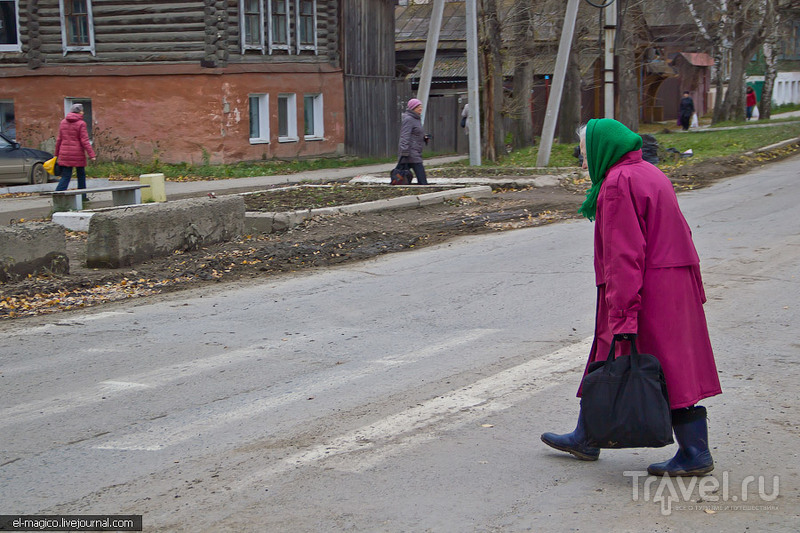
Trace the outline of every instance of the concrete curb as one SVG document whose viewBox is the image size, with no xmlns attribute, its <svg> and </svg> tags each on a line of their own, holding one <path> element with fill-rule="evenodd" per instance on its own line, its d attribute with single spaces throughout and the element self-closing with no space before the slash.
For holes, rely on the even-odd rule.
<svg viewBox="0 0 800 533">
<path fill-rule="evenodd" d="M 751 155 L 768 151 L 782 148 L 789 145 L 800 142 L 800 137 L 797 138 L 789 139 L 770 145 L 759 148 L 751 151 L 745 152 L 745 155 Z"/>
<path fill-rule="evenodd" d="M 494 188 L 501 188 L 540 187 L 557 186 L 564 175 L 542 175 L 535 178 L 522 177 L 482 178 L 472 178 L 468 177 L 452 178 L 446 178 L 428 177 L 428 185 L 457 186 L 455 185 L 466 186 L 488 185 Z M 387 178 L 383 177 L 368 175 L 362 175 L 351 179 L 348 183 L 355 184 L 376 184 L 387 185 Z"/>
<path fill-rule="evenodd" d="M 245 231 L 259 233 L 269 233 L 289 230 L 316 216 L 330 216 L 383 210 L 416 208 L 443 202 L 449 199 L 464 197 L 479 198 L 491 197 L 492 187 L 485 185 L 480 186 L 408 196 L 340 206 L 285 212 L 245 212 Z"/>
</svg>

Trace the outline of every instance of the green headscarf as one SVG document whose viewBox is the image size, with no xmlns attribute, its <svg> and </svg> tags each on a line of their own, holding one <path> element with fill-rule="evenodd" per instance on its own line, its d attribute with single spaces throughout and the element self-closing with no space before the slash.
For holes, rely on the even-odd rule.
<svg viewBox="0 0 800 533">
<path fill-rule="evenodd" d="M 587 124 L 585 134 L 587 163 L 592 184 L 586 195 L 586 199 L 578 211 L 589 220 L 594 220 L 596 214 L 597 200 L 602 183 L 608 169 L 627 153 L 642 148 L 642 138 L 615 119 L 591 119 Z"/>
</svg>

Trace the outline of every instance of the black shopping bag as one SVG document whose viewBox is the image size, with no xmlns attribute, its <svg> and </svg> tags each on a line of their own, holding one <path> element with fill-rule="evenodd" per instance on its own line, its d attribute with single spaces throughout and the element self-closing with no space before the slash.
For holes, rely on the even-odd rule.
<svg viewBox="0 0 800 533">
<path fill-rule="evenodd" d="M 631 339 L 631 356 L 615 357 L 615 341 L 612 341 L 607 361 L 596 361 L 590 364 L 582 385 L 581 411 L 590 446 L 606 448 L 661 447 L 673 443 L 669 401 L 664 374 L 660 363 L 654 355 L 639 353 L 636 348 L 635 340 Z"/>
<path fill-rule="evenodd" d="M 390 171 L 391 185 L 407 185 L 411 183 L 412 177 L 412 173 L 407 163 L 402 162 L 404 158 L 400 158 L 395 168 Z"/>
</svg>

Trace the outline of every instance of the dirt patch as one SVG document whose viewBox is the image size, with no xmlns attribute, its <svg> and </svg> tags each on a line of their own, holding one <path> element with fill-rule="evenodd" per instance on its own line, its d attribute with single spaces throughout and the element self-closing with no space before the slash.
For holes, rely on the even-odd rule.
<svg viewBox="0 0 800 533">
<path fill-rule="evenodd" d="M 264 279 L 278 274 L 331 266 L 444 242 L 457 237 L 541 225 L 578 216 L 577 211 L 588 185 L 587 177 L 564 180 L 559 186 L 516 190 L 496 190 L 490 198 L 475 199 L 465 198 L 415 209 L 385 211 L 312 218 L 293 230 L 281 234 L 253 235 L 187 252 L 179 252 L 138 265 L 133 268 L 111 270 L 89 269 L 85 267 L 85 234 L 67 232 L 71 274 L 64 276 L 39 276 L 4 284 L 0 301 L 0 318 L 11 318 L 51 313 L 184 289 L 248 279 Z M 725 158 L 666 170 L 678 190 L 696 189 L 763 164 L 792 155 L 798 151 L 798 144 L 763 154 Z M 401 194 L 401 187 L 364 187 L 354 196 L 346 197 L 346 188 L 332 187 L 325 203 L 341 193 L 345 196 L 337 201 L 353 202 L 368 201 L 366 195 Z M 308 199 L 298 202 L 283 197 L 286 209 L 309 207 Z M 266 210 L 284 210 L 264 201 L 260 208 Z M 262 202 L 252 197 L 251 202 Z"/>
<path fill-rule="evenodd" d="M 313 209 L 346 205 L 447 190 L 455 187 L 396 187 L 340 184 L 324 184 L 320 185 L 304 185 L 282 188 L 251 194 L 244 195 L 246 211 L 278 212 L 302 209 Z"/>
</svg>

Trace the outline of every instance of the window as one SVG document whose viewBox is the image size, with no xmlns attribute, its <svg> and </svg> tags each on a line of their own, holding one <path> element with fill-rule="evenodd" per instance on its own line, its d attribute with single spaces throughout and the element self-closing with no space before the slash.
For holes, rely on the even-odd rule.
<svg viewBox="0 0 800 533">
<path fill-rule="evenodd" d="M 78 103 L 82 104 L 84 109 L 84 120 L 87 125 L 87 129 L 90 140 L 93 139 L 93 122 L 92 103 L 91 99 L 81 98 L 65 98 L 65 115 L 69 113 L 72 105 Z"/>
<path fill-rule="evenodd" d="M 13 101 L 4 100 L 0 100 L 0 131 L 12 140 L 16 139 L 15 115 Z"/>
<path fill-rule="evenodd" d="M 249 99 L 250 135 L 250 144 L 256 144 L 269 143 L 269 125 L 268 94 L 250 94 Z"/>
<path fill-rule="evenodd" d="M 241 0 L 240 5 L 240 22 L 242 30 L 241 34 L 242 44 L 242 54 L 246 50 L 251 49 L 260 50 L 263 54 L 264 50 L 264 19 L 263 4 L 262 0 Z"/>
<path fill-rule="evenodd" d="M 0 52 L 8 51 L 13 52 L 21 52 L 19 29 L 19 19 L 18 0 L 0 0 Z"/>
<path fill-rule="evenodd" d="M 278 96 L 278 124 L 279 126 L 278 137 L 279 142 L 292 142 L 298 140 L 297 133 L 297 123 L 296 94 L 282 94 Z"/>
<path fill-rule="evenodd" d="M 316 94 L 314 95 L 304 95 L 304 135 L 306 140 L 321 140 L 324 134 L 323 125 L 323 115 L 322 94 Z"/>
<path fill-rule="evenodd" d="M 270 9 L 270 54 L 273 49 L 290 50 L 289 33 L 289 13 L 288 4 L 289 0 L 268 0 Z"/>
<path fill-rule="evenodd" d="M 62 45 L 64 55 L 72 51 L 88 51 L 95 55 L 95 46 L 91 0 L 59 0 L 61 11 Z"/>
<path fill-rule="evenodd" d="M 298 52 L 302 50 L 311 50 L 316 51 L 316 0 L 298 0 L 296 5 L 298 36 L 297 42 Z"/>
</svg>

